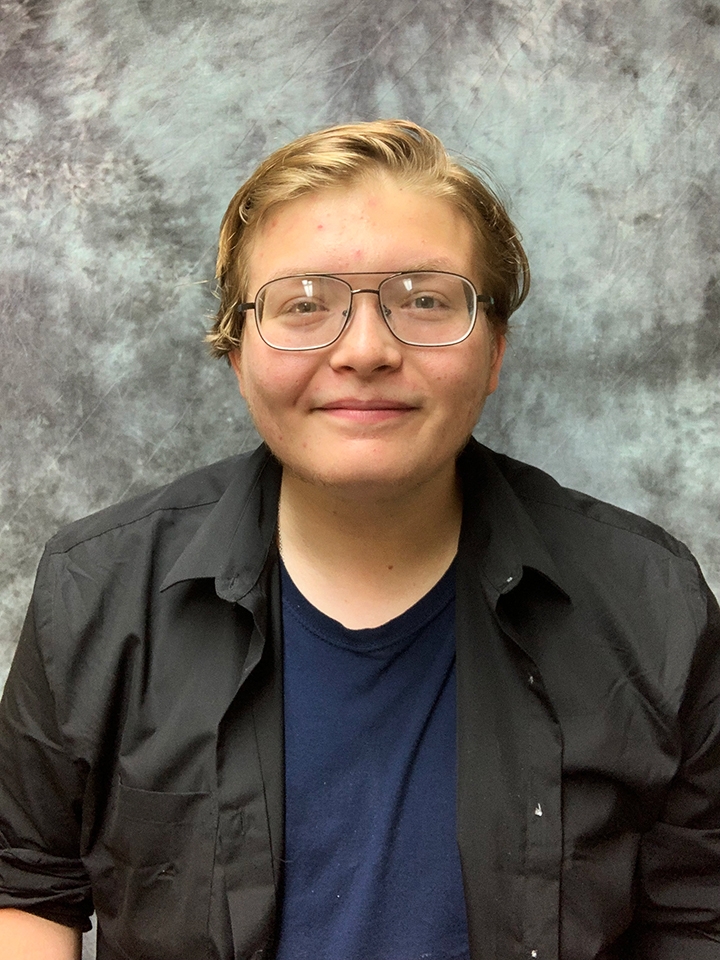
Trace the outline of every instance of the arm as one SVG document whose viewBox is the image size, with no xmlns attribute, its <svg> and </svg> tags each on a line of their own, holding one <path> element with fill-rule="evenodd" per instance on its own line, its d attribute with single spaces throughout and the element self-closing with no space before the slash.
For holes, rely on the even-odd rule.
<svg viewBox="0 0 720 960">
<path fill-rule="evenodd" d="M 89 929 L 92 906 L 90 882 L 79 852 L 86 765 L 68 751 L 56 710 L 56 698 L 49 681 L 40 643 L 40 625 L 48 633 L 47 644 L 56 656 L 57 642 L 63 639 L 49 604 L 39 598 L 51 596 L 50 590 L 39 581 L 0 703 L 0 908 L 27 912 L 30 919 L 23 922 L 36 924 L 41 917 L 70 929 Z"/>
<path fill-rule="evenodd" d="M 634 960 L 720 960 L 720 612 L 717 603 L 700 576 L 700 585 L 704 595 L 698 641 L 679 716 L 679 734 L 683 742 L 683 761 L 669 790 L 664 815 L 643 838 L 639 865 L 640 899 Z"/>
<path fill-rule="evenodd" d="M 11 908 L 0 909 L 0 942 L 3 946 L 2 953 L 4 960 L 81 960 L 81 937 L 80 930 L 64 926 L 23 911 Z"/>
</svg>

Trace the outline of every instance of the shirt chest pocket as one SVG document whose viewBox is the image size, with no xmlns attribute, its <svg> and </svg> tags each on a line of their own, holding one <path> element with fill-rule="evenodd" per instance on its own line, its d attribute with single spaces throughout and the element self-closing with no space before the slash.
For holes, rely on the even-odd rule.
<svg viewBox="0 0 720 960">
<path fill-rule="evenodd" d="M 209 955 L 208 926 L 216 831 L 215 805 L 211 795 L 200 793 L 166 793 L 130 788 L 120 784 L 101 844 L 103 865 L 98 873 L 94 891 L 98 921 L 104 937 L 113 947 L 133 960 L 141 956 L 150 956 L 157 960 L 192 957 L 199 959 Z"/>
</svg>

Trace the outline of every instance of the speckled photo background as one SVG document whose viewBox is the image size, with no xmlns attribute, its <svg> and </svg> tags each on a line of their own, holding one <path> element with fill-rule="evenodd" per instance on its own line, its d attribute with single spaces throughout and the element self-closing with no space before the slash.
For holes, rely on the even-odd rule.
<svg viewBox="0 0 720 960">
<path fill-rule="evenodd" d="M 489 445 L 547 468 L 562 481 L 649 516 L 691 544 L 716 589 L 720 582 L 719 194 L 718 187 L 720 4 L 711 0 L 598 0 L 594 3 L 432 0 L 352 3 L 326 1 L 245 3 L 150 0 L 1 0 L 0 5 L 0 225 L 2 545 L 0 591 L 3 628 L 0 682 L 7 667 L 43 541 L 63 523 L 253 444 L 255 437 L 227 366 L 207 358 L 201 336 L 214 306 L 212 276 L 218 224 L 230 195 L 265 154 L 295 136 L 335 121 L 407 116 L 433 129 L 452 151 L 486 163 L 506 189 L 535 273 L 532 294 L 515 321 L 500 391 L 490 402 L 477 432 Z"/>
<path fill-rule="evenodd" d="M 432 128 L 454 152 L 488 164 L 509 195 L 534 268 L 534 291 L 515 321 L 502 384 L 476 432 L 491 446 L 538 464 L 565 482 L 651 517 L 691 544 L 716 588 L 720 581 L 719 198 L 718 185 L 720 5 L 712 0 L 613 0 L 545 2 L 431 0 L 352 3 L 326 1 L 245 3 L 150 0 L 1 0 L 0 5 L 0 234 L 2 505 L 2 680 L 27 601 L 41 544 L 63 523 L 254 443 L 254 436 L 227 366 L 207 359 L 201 336 L 214 306 L 212 276 L 218 222 L 231 194 L 265 154 L 296 135 L 335 121 L 406 116 Z"/>
</svg>

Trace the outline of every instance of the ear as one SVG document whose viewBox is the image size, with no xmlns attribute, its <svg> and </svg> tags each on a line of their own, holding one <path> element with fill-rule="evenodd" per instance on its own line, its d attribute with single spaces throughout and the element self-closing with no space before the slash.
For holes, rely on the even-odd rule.
<svg viewBox="0 0 720 960">
<path fill-rule="evenodd" d="M 244 376 L 242 368 L 241 352 L 239 348 L 236 347 L 228 353 L 228 359 L 237 379 L 240 391 L 242 396 L 245 397 L 244 382 Z"/>
<path fill-rule="evenodd" d="M 493 338 L 494 342 L 492 346 L 491 363 L 488 384 L 488 395 L 497 389 L 499 382 L 499 378 L 506 347 L 506 335 L 498 332 L 494 334 Z"/>
</svg>

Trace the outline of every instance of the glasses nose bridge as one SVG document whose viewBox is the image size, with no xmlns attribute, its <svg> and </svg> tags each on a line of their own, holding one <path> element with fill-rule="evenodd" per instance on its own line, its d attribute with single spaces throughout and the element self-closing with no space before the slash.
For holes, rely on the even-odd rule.
<svg viewBox="0 0 720 960">
<path fill-rule="evenodd" d="M 380 299 L 380 287 L 376 288 L 351 288 L 350 292 L 352 296 L 361 293 L 371 293 L 376 294 Z"/>
<path fill-rule="evenodd" d="M 350 288 L 350 302 L 347 313 L 346 324 L 350 322 L 354 312 L 355 298 L 356 294 L 373 294 L 377 297 L 378 305 L 378 309 L 381 317 L 387 326 L 387 319 L 380 289 L 381 285 L 377 288 Z"/>
</svg>

